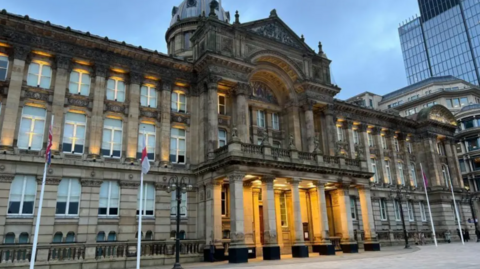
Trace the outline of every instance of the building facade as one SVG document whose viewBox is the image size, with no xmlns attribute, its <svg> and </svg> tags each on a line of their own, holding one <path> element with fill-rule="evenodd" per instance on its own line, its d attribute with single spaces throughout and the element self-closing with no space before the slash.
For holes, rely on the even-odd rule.
<svg viewBox="0 0 480 269">
<path fill-rule="evenodd" d="M 399 31 L 408 84 L 413 84 L 432 77 L 451 75 L 464 80 L 472 84 L 479 85 L 479 76 L 480 53 L 479 49 L 480 43 L 479 37 L 480 31 L 478 21 L 480 17 L 480 2 L 473 0 L 418 0 L 421 16 L 410 20 L 399 27 Z"/>
<path fill-rule="evenodd" d="M 448 183 L 456 190 L 463 189 L 453 136 L 458 124 L 450 111 L 439 104 L 425 109 L 413 120 L 333 99 L 341 89 L 330 81 L 330 62 L 320 44 L 318 52 L 314 51 L 279 18 L 274 9 L 266 19 L 242 23 L 237 11 L 233 24 L 217 1 L 188 1 L 173 10 L 172 26 L 167 31 L 168 55 L 63 27 L 0 11 L 0 161 L 0 215 L 1 267 L 24 263 L 29 259 L 45 157 L 48 128 L 53 117 L 53 160 L 47 174 L 45 198 L 39 236 L 40 246 L 36 261 L 48 268 L 58 264 L 75 268 L 87 264 L 92 267 L 134 268 L 135 263 L 138 205 L 143 202 L 142 265 L 147 267 L 173 263 L 174 237 L 181 236 L 181 261 L 208 260 L 212 244 L 215 258 L 237 263 L 257 256 L 266 259 L 280 259 L 281 253 L 302 257 L 314 254 L 331 255 L 336 251 L 357 252 L 359 246 L 367 250 L 379 250 L 381 246 L 402 243 L 402 210 L 410 237 L 419 232 L 431 237 L 419 164 L 424 167 L 431 193 L 432 212 L 439 238 L 455 225 Z M 180 231 L 176 231 L 176 194 L 168 192 L 168 183 L 177 177 L 193 185 L 193 191 L 182 194 Z M 152 169 L 145 177 L 144 201 L 137 201 L 140 178 L 139 154 L 143 137 L 146 141 Z M 404 196 L 395 195 L 400 188 Z"/>
</svg>

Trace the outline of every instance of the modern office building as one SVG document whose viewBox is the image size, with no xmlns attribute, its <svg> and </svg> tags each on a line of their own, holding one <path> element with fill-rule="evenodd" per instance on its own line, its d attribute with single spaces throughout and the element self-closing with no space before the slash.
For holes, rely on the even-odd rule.
<svg viewBox="0 0 480 269">
<path fill-rule="evenodd" d="M 439 104 L 423 109 L 414 120 L 333 99 L 342 90 L 330 81 L 330 61 L 320 45 L 318 52 L 312 49 L 280 19 L 274 9 L 266 19 L 242 23 L 238 12 L 233 23 L 216 0 L 184 0 L 173 12 L 172 24 L 167 31 L 168 55 L 31 18 L 0 11 L 0 192 L 0 268 L 24 268 L 29 258 L 38 203 L 49 123 L 53 115 L 53 161 L 47 173 L 45 199 L 39 235 L 40 248 L 35 259 L 44 268 L 134 268 L 138 216 L 143 215 L 142 267 L 152 267 L 173 263 L 174 237 L 181 236 L 181 262 L 209 259 L 212 244 L 216 260 L 228 258 L 231 263 L 247 262 L 249 258 L 280 259 L 282 254 L 304 257 L 311 255 L 331 255 L 338 251 L 379 250 L 381 245 L 403 244 L 402 218 L 411 238 L 416 233 L 431 237 L 429 218 L 435 220 L 437 236 L 441 241 L 445 232 L 456 229 L 449 187 L 451 181 L 456 191 L 464 188 L 453 140 L 458 123 L 449 110 Z M 139 202 L 140 169 L 138 157 L 145 136 L 152 170 L 145 176 L 145 197 Z M 193 190 L 181 195 L 180 228 L 176 228 L 176 198 L 169 183 L 177 177 L 194 186 Z M 432 217 L 427 213 L 420 164 L 424 167 L 431 193 Z M 470 210 L 461 205 L 462 221 Z M 138 211 L 141 202 L 144 210 Z"/>
<path fill-rule="evenodd" d="M 451 75 L 464 80 L 472 84 L 479 85 L 480 77 L 479 73 L 480 61 L 480 2 L 475 0 L 419 0 L 420 16 L 403 23 L 399 28 L 399 32 L 408 84 L 413 84 L 424 80 L 430 77 L 444 76 Z"/>
</svg>

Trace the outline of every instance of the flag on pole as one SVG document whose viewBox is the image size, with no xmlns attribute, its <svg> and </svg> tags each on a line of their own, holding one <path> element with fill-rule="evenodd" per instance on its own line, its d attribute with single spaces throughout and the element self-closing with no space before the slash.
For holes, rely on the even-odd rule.
<svg viewBox="0 0 480 269">
<path fill-rule="evenodd" d="M 51 123 L 49 128 L 48 141 L 46 151 L 46 162 L 49 167 L 51 163 L 51 151 L 53 138 L 53 134 L 52 127 L 53 123 Z"/>
<path fill-rule="evenodd" d="M 428 185 L 428 180 L 424 172 L 423 173 L 423 168 L 422 170 L 422 174 L 424 182 L 425 187 L 429 186 Z"/>
<path fill-rule="evenodd" d="M 150 165 L 148 157 L 146 142 L 146 136 L 144 133 L 143 140 L 143 144 L 141 160 L 142 172 L 145 174 L 147 174 L 150 169 Z"/>
<path fill-rule="evenodd" d="M 420 166 L 422 174 L 423 179 L 424 187 L 426 198 L 428 208 L 430 219 L 432 232 L 432 236 L 434 240 L 435 246 L 438 247 L 436 235 L 435 228 L 432 215 L 431 208 L 429 200 L 427 188 L 428 184 L 428 181 L 424 171 L 423 168 L 422 164 L 420 162 Z"/>
</svg>

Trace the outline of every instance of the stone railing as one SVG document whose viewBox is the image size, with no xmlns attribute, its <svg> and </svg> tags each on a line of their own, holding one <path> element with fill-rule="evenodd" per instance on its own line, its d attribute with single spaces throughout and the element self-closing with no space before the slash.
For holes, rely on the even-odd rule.
<svg viewBox="0 0 480 269">
<path fill-rule="evenodd" d="M 346 165 L 351 166 L 358 166 L 358 168 L 361 164 L 360 160 L 352 159 L 345 159 L 345 161 Z"/>
<path fill-rule="evenodd" d="M 298 155 L 299 159 L 302 160 L 308 160 L 315 161 L 316 154 L 315 153 L 303 152 L 299 152 Z"/>
<path fill-rule="evenodd" d="M 323 158 L 325 163 L 335 164 L 339 164 L 339 159 L 338 157 L 330 156 L 324 156 Z"/>
<path fill-rule="evenodd" d="M 286 149 L 276 148 L 272 148 L 272 156 L 276 157 L 280 157 L 289 158 L 290 156 L 290 151 Z"/>
<path fill-rule="evenodd" d="M 224 154 L 228 153 L 228 145 L 221 147 L 215 150 L 214 152 L 215 156 L 223 155 Z"/>
<path fill-rule="evenodd" d="M 13 245 L 1 245 L 0 248 L 0 264 L 17 264 L 28 263 L 30 262 L 32 246 L 31 244 L 21 245 L 15 245 L 11 244 Z"/>
<path fill-rule="evenodd" d="M 49 249 L 48 256 L 48 261 L 69 261 L 84 260 L 85 258 L 85 252 L 86 248 L 85 245 L 73 244 L 52 244 Z"/>
<path fill-rule="evenodd" d="M 262 155 L 263 153 L 262 148 L 264 148 L 260 145 L 258 145 L 242 143 L 241 145 L 241 149 L 243 153 L 244 152 L 248 154 L 257 155 Z"/>
</svg>

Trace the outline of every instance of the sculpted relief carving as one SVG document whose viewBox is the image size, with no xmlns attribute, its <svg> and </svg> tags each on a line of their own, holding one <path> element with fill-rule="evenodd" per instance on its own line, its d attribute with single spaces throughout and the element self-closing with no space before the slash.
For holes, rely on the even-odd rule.
<svg viewBox="0 0 480 269">
<path fill-rule="evenodd" d="M 270 23 L 251 28 L 249 31 L 271 39 L 273 39 L 281 43 L 294 47 L 298 49 L 302 49 L 302 47 L 293 35 L 290 33 L 282 26 L 277 22 L 272 22 Z"/>
</svg>

